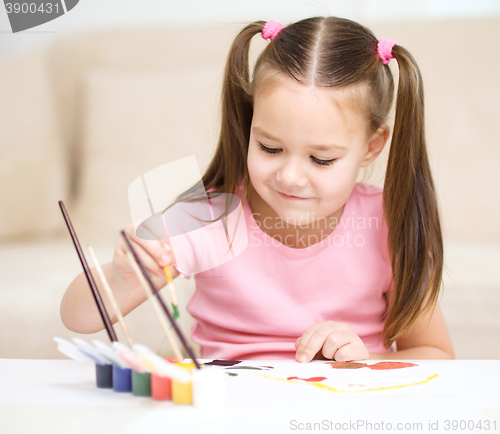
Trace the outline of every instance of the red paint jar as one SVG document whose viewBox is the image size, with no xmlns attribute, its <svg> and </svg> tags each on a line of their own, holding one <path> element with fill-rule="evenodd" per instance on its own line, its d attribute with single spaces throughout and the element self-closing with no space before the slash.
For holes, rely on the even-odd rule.
<svg viewBox="0 0 500 434">
<path fill-rule="evenodd" d="M 172 400 L 172 382 L 170 378 L 166 377 L 162 377 L 152 373 L 151 376 L 151 395 L 154 400 Z"/>
</svg>

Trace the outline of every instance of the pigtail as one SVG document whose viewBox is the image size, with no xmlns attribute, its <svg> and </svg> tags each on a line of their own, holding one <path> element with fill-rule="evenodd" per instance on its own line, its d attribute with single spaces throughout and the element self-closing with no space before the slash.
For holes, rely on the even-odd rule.
<svg viewBox="0 0 500 434">
<path fill-rule="evenodd" d="M 225 70 L 222 90 L 221 107 L 222 122 L 220 136 L 217 149 L 214 157 L 203 177 L 203 182 L 206 188 L 216 187 L 228 193 L 234 193 L 236 187 L 245 176 L 245 194 L 248 186 L 247 157 L 253 111 L 249 66 L 249 53 L 250 43 L 254 35 L 262 32 L 265 21 L 258 21 L 248 25 L 237 35 L 230 48 Z"/>
<path fill-rule="evenodd" d="M 205 191 L 215 187 L 215 193 L 222 192 L 234 194 L 237 186 L 245 177 L 243 202 L 248 188 L 247 155 L 253 111 L 252 92 L 249 69 L 249 53 L 250 43 L 254 35 L 262 32 L 265 21 L 258 21 L 248 25 L 237 35 L 230 48 L 225 68 L 220 105 L 222 123 L 218 144 L 214 155 L 202 179 Z M 176 198 L 176 202 L 191 200 L 196 197 L 205 196 L 205 192 L 196 191 L 196 185 Z"/>
<path fill-rule="evenodd" d="M 225 68 L 220 105 L 222 122 L 218 145 L 214 156 L 202 178 L 203 186 L 199 183 L 178 196 L 170 207 L 179 202 L 206 200 L 206 191 L 215 187 L 215 192 L 210 193 L 208 197 L 216 197 L 218 193 L 235 193 L 236 188 L 244 178 L 242 201 L 243 206 L 247 196 L 249 181 L 247 169 L 247 157 L 253 111 L 252 92 L 249 69 L 249 53 L 250 43 L 254 35 L 262 32 L 265 22 L 259 21 L 248 25 L 237 35 L 230 48 Z M 225 212 L 213 221 L 217 221 L 225 217 L 222 221 L 230 249 L 234 238 L 229 235 L 227 228 L 227 217 L 230 211 L 232 203 L 232 196 L 226 196 L 225 207 Z M 239 215 L 236 226 L 239 224 Z"/>
<path fill-rule="evenodd" d="M 202 192 L 198 190 L 199 185 L 195 185 L 176 198 L 175 202 L 192 200 L 200 197 L 205 198 L 205 191 L 215 187 L 215 192 L 234 193 L 236 187 L 247 174 L 247 155 L 253 111 L 249 70 L 249 48 L 252 37 L 261 31 L 265 22 L 259 21 L 248 25 L 237 35 L 230 48 L 225 68 L 220 105 L 222 123 L 218 143 L 215 153 L 202 179 L 204 188 Z"/>
<path fill-rule="evenodd" d="M 236 188 L 244 177 L 243 193 L 241 199 L 243 205 L 247 197 L 249 181 L 247 166 L 247 157 L 253 111 L 249 66 L 249 53 L 250 43 L 254 35 L 262 32 L 265 22 L 259 21 L 248 25 L 237 35 L 230 48 L 224 74 L 221 103 L 221 130 L 218 144 L 215 155 L 202 179 L 206 190 L 215 187 L 217 192 L 235 193 Z M 227 231 L 227 223 L 225 219 L 224 225 L 230 250 L 235 234 L 231 237 Z M 226 198 L 225 215 L 226 220 L 231 205 Z M 240 213 L 235 227 L 235 231 L 241 217 Z"/>
<path fill-rule="evenodd" d="M 424 98 L 422 80 L 417 64 L 409 52 L 397 44 L 391 51 L 399 66 L 399 82 L 396 103 L 395 123 L 388 161 L 383 193 L 383 202 L 385 217 L 388 228 L 388 245 L 392 268 L 394 290 L 393 299 L 389 306 L 383 336 L 387 348 L 413 325 L 421 314 L 427 312 L 435 306 L 441 286 L 443 267 L 443 241 L 437 199 L 427 154 L 424 123 Z"/>
</svg>

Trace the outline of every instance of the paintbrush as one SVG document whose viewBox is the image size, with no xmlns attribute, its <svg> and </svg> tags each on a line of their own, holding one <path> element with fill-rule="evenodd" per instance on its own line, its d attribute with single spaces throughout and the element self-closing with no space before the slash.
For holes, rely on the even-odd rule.
<svg viewBox="0 0 500 434">
<path fill-rule="evenodd" d="M 148 297 L 152 303 L 153 309 L 167 338 L 174 352 L 175 356 L 178 361 L 182 361 L 183 357 L 178 347 L 170 333 L 169 328 L 164 316 L 162 315 L 160 307 L 158 301 L 154 296 L 132 255 L 130 251 L 127 251 L 126 254 L 138 278 Z"/>
<path fill-rule="evenodd" d="M 200 369 L 200 366 L 196 358 L 192 349 L 188 344 L 186 339 L 176 323 L 152 281 L 146 269 L 142 263 L 125 232 L 122 229 L 121 233 L 131 252 L 134 258 L 141 270 L 143 275 L 156 298 L 159 302 L 174 330 L 181 342 L 183 346 L 186 350 L 189 356 L 195 365 L 196 369 Z"/>
<path fill-rule="evenodd" d="M 177 300 L 176 291 L 173 282 L 171 270 L 169 265 L 164 267 L 164 271 L 171 300 L 173 311 L 173 318 L 176 319 L 179 317 L 179 313 L 177 305 L 178 305 Z M 162 220 L 165 232 L 166 239 L 168 237 L 167 232 L 166 222 L 165 221 L 164 214 L 162 214 Z"/>
<path fill-rule="evenodd" d="M 112 291 L 110 287 L 103 271 L 98 261 L 93 249 L 90 245 L 87 245 L 87 249 L 90 255 L 101 280 L 105 289 L 107 295 L 115 312 L 116 316 L 125 336 L 130 347 L 134 344 L 131 338 L 123 316 Z"/>
<path fill-rule="evenodd" d="M 169 267 L 168 265 L 164 267 L 164 271 L 171 300 L 173 312 L 173 318 L 176 319 L 179 317 L 179 313 L 177 305 L 178 306 L 176 293 L 174 285 L 171 271 L 170 266 Z"/>
<path fill-rule="evenodd" d="M 94 299 L 110 340 L 113 342 L 118 340 L 115 333 L 114 329 L 99 292 L 89 268 L 82 249 L 78 240 L 77 236 L 65 207 L 63 201 L 58 201 L 65 221 L 79 258 L 88 282 Z"/>
</svg>

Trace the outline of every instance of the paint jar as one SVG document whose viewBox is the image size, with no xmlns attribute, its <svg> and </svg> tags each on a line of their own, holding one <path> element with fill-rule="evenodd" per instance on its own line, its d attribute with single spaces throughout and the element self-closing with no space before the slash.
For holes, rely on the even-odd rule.
<svg viewBox="0 0 500 434">
<path fill-rule="evenodd" d="M 151 374 L 151 395 L 154 400 L 172 400 L 172 382 L 170 378 L 166 377 L 162 377 L 155 374 Z"/>
<path fill-rule="evenodd" d="M 116 365 L 113 365 L 113 390 L 116 392 L 132 392 L 131 372 L 131 368 L 122 368 Z"/>
<path fill-rule="evenodd" d="M 193 405 L 198 408 L 219 408 L 224 406 L 226 402 L 226 381 L 227 375 L 225 371 L 218 368 L 203 367 L 200 369 L 195 369 L 192 373 L 193 377 L 192 382 Z"/>
<path fill-rule="evenodd" d="M 172 399 L 174 403 L 179 404 L 192 404 L 192 382 L 182 383 L 176 380 L 172 380 Z M 180 362 L 175 364 L 176 365 L 189 371 L 192 372 L 194 367 L 194 363 L 188 363 Z"/>
<path fill-rule="evenodd" d="M 132 369 L 132 391 L 133 395 L 138 396 L 151 396 L 151 377 L 150 373 L 146 372 L 142 373 Z"/>
<path fill-rule="evenodd" d="M 96 386 L 99 388 L 113 388 L 113 377 L 112 373 L 113 373 L 112 365 L 108 364 L 101 365 L 97 363 L 95 364 L 96 380 Z"/>
</svg>

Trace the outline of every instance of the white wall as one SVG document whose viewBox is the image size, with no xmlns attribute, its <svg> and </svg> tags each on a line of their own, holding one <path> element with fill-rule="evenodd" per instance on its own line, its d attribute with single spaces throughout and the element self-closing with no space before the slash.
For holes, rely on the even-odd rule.
<svg viewBox="0 0 500 434">
<path fill-rule="evenodd" d="M 403 20 L 423 20 L 472 16 L 488 16 L 500 14 L 500 0 L 494 0 L 410 0 L 254 0 L 246 2 L 230 0 L 194 0 L 183 2 L 179 0 L 80 0 L 79 4 L 67 14 L 53 21 L 23 32 L 12 34 L 3 2 L 0 2 L 0 62 L 33 46 L 46 43 L 59 33 L 97 27 L 154 24 L 189 24 L 200 23 L 217 25 L 228 22 L 262 20 L 272 19 L 287 22 L 318 15 L 336 15 L 364 22 Z M 22 2 L 28 2 L 31 0 L 11 0 Z"/>
</svg>

